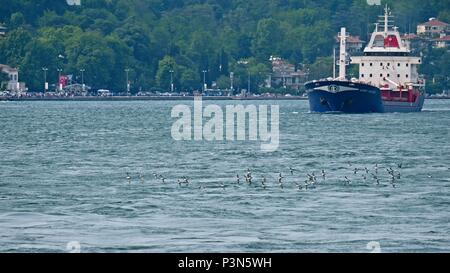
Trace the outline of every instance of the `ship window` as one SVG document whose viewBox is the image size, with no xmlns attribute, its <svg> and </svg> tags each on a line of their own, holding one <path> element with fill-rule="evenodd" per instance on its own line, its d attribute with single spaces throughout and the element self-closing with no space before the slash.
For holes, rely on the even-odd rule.
<svg viewBox="0 0 450 273">
<path fill-rule="evenodd" d="M 383 77 L 383 74 L 380 74 L 380 77 Z"/>
<path fill-rule="evenodd" d="M 398 63 L 398 67 L 402 66 L 400 65 L 402 64 Z"/>
<path fill-rule="evenodd" d="M 373 76 L 373 74 L 370 74 L 371 79 Z"/>
<path fill-rule="evenodd" d="M 373 63 L 370 63 L 370 66 L 373 66 Z"/>
<path fill-rule="evenodd" d="M 387 66 L 390 66 L 390 63 L 387 63 Z"/>
<path fill-rule="evenodd" d="M 408 76 L 410 75 L 406 74 L 406 78 L 410 77 Z"/>
<path fill-rule="evenodd" d="M 364 74 L 361 74 L 361 78 L 364 78 Z"/>
<path fill-rule="evenodd" d="M 387 74 L 388 79 L 390 76 L 390 74 Z"/>
<path fill-rule="evenodd" d="M 409 63 L 406 63 L 406 67 L 409 67 Z"/>
<path fill-rule="evenodd" d="M 383 63 L 380 63 L 380 66 L 383 66 Z"/>
<path fill-rule="evenodd" d="M 365 64 L 363 63 L 360 65 L 364 67 Z"/>
<path fill-rule="evenodd" d="M 399 78 L 402 76 L 399 74 L 396 76 Z"/>
</svg>

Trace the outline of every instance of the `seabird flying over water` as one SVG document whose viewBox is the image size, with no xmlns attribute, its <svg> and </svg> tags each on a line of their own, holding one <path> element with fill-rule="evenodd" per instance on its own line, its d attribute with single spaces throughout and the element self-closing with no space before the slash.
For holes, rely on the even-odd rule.
<svg viewBox="0 0 450 273">
<path fill-rule="evenodd" d="M 351 181 L 346 175 L 345 178 L 346 181 L 345 181 L 347 185 L 350 185 L 351 183 Z"/>
<path fill-rule="evenodd" d="M 266 190 L 266 178 L 264 175 L 263 178 L 261 182 L 261 184 L 264 190 L 265 188 Z"/>
</svg>

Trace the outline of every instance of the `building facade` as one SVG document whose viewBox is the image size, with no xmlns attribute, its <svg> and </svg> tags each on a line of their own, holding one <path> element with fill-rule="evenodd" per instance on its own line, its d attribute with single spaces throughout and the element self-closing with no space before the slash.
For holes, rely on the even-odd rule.
<svg viewBox="0 0 450 273">
<path fill-rule="evenodd" d="M 442 33 L 446 33 L 450 32 L 450 25 L 447 23 L 440 21 L 435 18 L 430 18 L 429 21 L 418 25 L 417 28 L 417 35 L 435 38 L 435 37 L 439 37 Z"/>
<path fill-rule="evenodd" d="M 7 28 L 3 25 L 0 23 L 0 39 L 5 37 L 6 35 Z"/>
<path fill-rule="evenodd" d="M 25 83 L 21 82 L 19 82 L 19 73 L 18 69 L 10 67 L 10 66 L 0 64 L 0 72 L 8 75 L 9 80 L 6 84 L 6 90 L 18 94 L 16 93 L 21 93 L 25 91 L 26 90 Z"/>
<path fill-rule="evenodd" d="M 307 80 L 307 73 L 301 70 L 296 69 L 294 65 L 289 63 L 281 58 L 275 57 L 271 57 L 270 60 L 272 63 L 272 73 L 268 77 L 266 81 L 266 87 L 271 88 L 275 88 L 280 87 L 292 89 L 296 90 L 300 90 L 303 86 Z"/>
<path fill-rule="evenodd" d="M 362 52 L 362 51 L 364 47 L 365 41 L 361 40 L 359 36 L 351 36 L 351 35 L 347 37 L 346 47 L 346 51 L 351 54 L 358 53 Z M 340 38 L 337 36 L 335 37 L 336 41 L 336 46 L 338 47 L 340 43 Z"/>
<path fill-rule="evenodd" d="M 442 33 L 440 37 L 434 40 L 433 46 L 436 48 L 448 48 L 450 45 L 450 35 L 445 35 L 447 34 Z"/>
</svg>

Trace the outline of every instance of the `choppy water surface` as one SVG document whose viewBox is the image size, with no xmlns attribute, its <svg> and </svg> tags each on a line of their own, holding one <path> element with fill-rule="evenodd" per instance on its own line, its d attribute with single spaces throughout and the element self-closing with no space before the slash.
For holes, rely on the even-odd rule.
<svg viewBox="0 0 450 273">
<path fill-rule="evenodd" d="M 0 102 L 0 252 L 65 252 L 68 242 L 80 242 L 82 252 L 370 252 L 366 247 L 371 240 L 379 242 L 383 252 L 437 252 L 450 251 L 450 137 L 450 100 L 427 101 L 424 113 L 400 114 L 339 115 L 309 114 L 307 101 L 249 102 L 244 103 L 280 104 L 281 149 L 273 153 L 262 153 L 258 142 L 174 142 L 170 132 L 173 121 L 169 113 L 176 102 Z M 299 191 L 294 182 L 305 183 L 307 173 L 315 172 L 319 181 L 322 168 L 329 176 L 314 189 Z M 373 174 L 375 164 L 379 164 L 380 187 L 371 175 L 364 182 L 362 169 L 355 176 L 353 168 L 367 168 Z M 248 167 L 255 177 L 252 185 L 236 184 L 235 174 L 244 175 Z M 401 172 L 401 179 L 393 189 L 386 169 L 390 167 Z M 191 179 L 191 185 L 181 187 L 175 182 L 185 176 Z M 278 185 L 277 178 L 280 171 L 286 176 L 283 190 Z M 263 175 L 267 176 L 268 188 L 263 190 L 259 184 Z M 153 172 L 167 176 L 166 183 L 154 178 Z M 128 171 L 132 177 L 130 185 L 125 178 Z M 344 184 L 346 175 L 351 181 L 350 185 Z M 144 176 L 143 184 L 138 177 L 140 171 Z M 289 171 L 290 167 L 297 169 L 293 176 Z M 229 102 L 216 102 L 223 106 Z"/>
</svg>

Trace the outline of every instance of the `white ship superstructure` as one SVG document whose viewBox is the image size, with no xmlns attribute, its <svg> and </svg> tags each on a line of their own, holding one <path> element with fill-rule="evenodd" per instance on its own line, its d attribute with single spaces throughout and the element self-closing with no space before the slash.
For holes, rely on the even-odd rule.
<svg viewBox="0 0 450 273">
<path fill-rule="evenodd" d="M 418 67 L 422 62 L 421 57 L 412 56 L 406 44 L 403 43 L 398 30 L 392 24 L 390 10 L 386 7 L 382 22 L 382 24 L 376 24 L 375 30 L 371 37 L 370 41 L 364 51 L 364 56 L 354 56 L 350 59 L 352 64 L 359 64 L 359 80 L 361 81 L 383 89 L 389 89 L 393 91 L 404 91 L 424 86 L 424 82 L 419 76 L 418 71 Z"/>
</svg>

